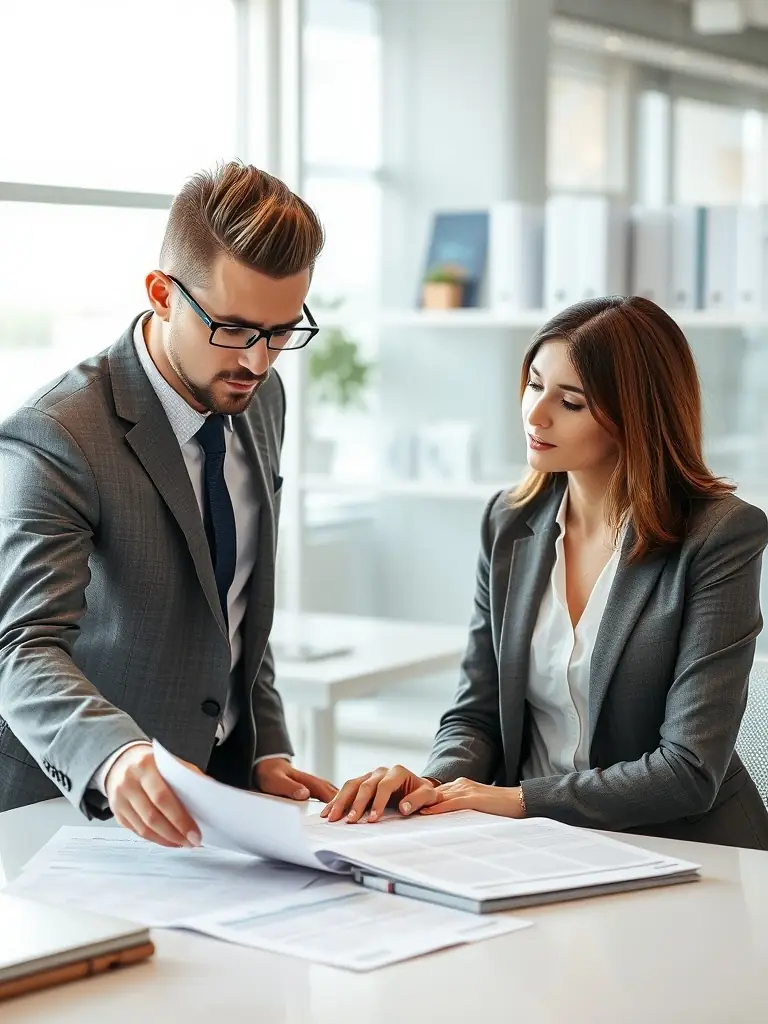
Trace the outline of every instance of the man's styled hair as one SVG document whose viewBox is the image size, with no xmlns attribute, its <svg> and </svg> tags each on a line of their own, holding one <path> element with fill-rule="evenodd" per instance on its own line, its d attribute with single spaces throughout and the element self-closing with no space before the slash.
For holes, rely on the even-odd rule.
<svg viewBox="0 0 768 1024">
<path fill-rule="evenodd" d="M 221 254 L 275 279 L 284 278 L 313 268 L 324 242 L 323 228 L 312 208 L 277 178 L 251 165 L 231 160 L 210 171 L 202 171 L 191 177 L 173 200 L 160 253 L 160 269 L 178 275 L 188 286 L 206 286 L 214 259 Z"/>
</svg>

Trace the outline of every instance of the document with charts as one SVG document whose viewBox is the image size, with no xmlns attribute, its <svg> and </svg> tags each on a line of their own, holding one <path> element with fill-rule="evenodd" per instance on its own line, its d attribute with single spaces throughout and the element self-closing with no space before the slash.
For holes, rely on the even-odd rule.
<svg viewBox="0 0 768 1024">
<path fill-rule="evenodd" d="M 237 850 L 333 873 L 349 875 L 369 888 L 411 896 L 476 913 L 697 879 L 698 865 L 543 818 L 516 820 L 469 811 L 436 816 L 388 816 L 374 824 L 329 823 L 317 815 L 308 815 L 295 803 L 233 789 L 187 769 L 156 742 L 155 753 L 159 770 L 199 824 L 205 845 Z"/>
</svg>

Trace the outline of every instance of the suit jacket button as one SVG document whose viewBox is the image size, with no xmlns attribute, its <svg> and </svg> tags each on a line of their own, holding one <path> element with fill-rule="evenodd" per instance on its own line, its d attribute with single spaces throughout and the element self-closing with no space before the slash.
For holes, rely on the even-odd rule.
<svg viewBox="0 0 768 1024">
<path fill-rule="evenodd" d="M 202 702 L 201 709 L 205 715 L 216 719 L 219 715 L 221 710 L 220 704 L 214 700 L 209 699 Z"/>
</svg>

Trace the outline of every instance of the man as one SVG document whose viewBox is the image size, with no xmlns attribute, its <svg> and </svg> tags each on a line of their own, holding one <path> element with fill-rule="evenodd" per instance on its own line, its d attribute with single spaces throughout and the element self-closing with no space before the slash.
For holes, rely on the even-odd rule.
<svg viewBox="0 0 768 1024">
<path fill-rule="evenodd" d="M 159 776 L 150 741 L 154 736 L 176 755 L 223 782 L 295 799 L 330 799 L 336 788 L 295 768 L 268 644 L 274 609 L 274 569 L 285 405 L 281 381 L 270 369 L 283 350 L 303 348 L 318 330 L 305 303 L 314 263 L 323 245 L 323 231 L 314 212 L 281 182 L 253 167 L 234 162 L 191 178 L 173 202 L 160 255 L 160 267 L 145 278 L 151 310 L 138 317 L 118 342 L 32 396 L 0 429 L 0 811 L 63 794 L 88 817 L 114 815 L 121 824 L 164 846 L 198 845 L 201 839 L 194 822 Z"/>
</svg>

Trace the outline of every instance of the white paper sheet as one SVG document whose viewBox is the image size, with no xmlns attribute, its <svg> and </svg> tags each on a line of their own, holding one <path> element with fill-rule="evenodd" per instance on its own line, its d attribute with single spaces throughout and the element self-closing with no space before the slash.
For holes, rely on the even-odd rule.
<svg viewBox="0 0 768 1024">
<path fill-rule="evenodd" d="M 306 827 L 314 841 L 330 847 L 342 858 L 385 877 L 398 879 L 469 899 L 494 899 L 633 880 L 695 869 L 696 865 L 617 841 L 588 830 L 580 829 L 542 818 L 515 820 L 470 812 L 349 826 L 311 817 Z"/>
<path fill-rule="evenodd" d="M 201 833 L 203 845 L 246 852 L 320 870 L 329 870 L 316 856 L 302 829 L 302 812 L 295 802 L 244 791 L 226 785 L 187 769 L 155 740 L 153 745 L 156 763 L 160 773 L 197 823 Z"/>
<path fill-rule="evenodd" d="M 233 914 L 214 913 L 188 921 L 186 926 L 230 942 L 300 957 L 319 963 L 361 971 L 370 970 L 447 947 L 499 936 L 530 926 L 531 922 L 512 916 L 477 916 L 400 897 L 371 892 L 352 883 L 335 881 L 324 889 L 311 888 L 282 899 L 244 904 Z"/>
<path fill-rule="evenodd" d="M 304 815 L 295 803 L 237 791 L 191 771 L 155 743 L 158 768 L 201 826 L 203 841 L 345 874 L 352 864 L 376 874 L 472 900 L 507 898 L 598 885 L 604 885 L 695 870 L 695 865 L 544 818 L 516 820 L 470 811 L 432 816 L 415 816 L 405 819 L 391 812 L 381 822 L 350 825 Z"/>
<path fill-rule="evenodd" d="M 442 948 L 501 935 L 526 927 L 530 922 L 514 917 L 483 918 L 398 897 L 371 892 L 337 876 L 219 850 L 171 850 L 150 844 L 123 830 L 68 826 L 61 829 L 4 891 L 56 905 L 94 910 L 155 927 L 175 927 L 210 935 L 222 940 L 354 970 L 368 970 Z"/>
<path fill-rule="evenodd" d="M 172 926 L 194 914 L 231 909 L 260 898 L 286 897 L 307 887 L 337 882 L 336 876 L 320 875 L 314 871 L 221 850 L 197 849 L 168 849 L 149 843 L 125 830 L 70 826 L 62 827 L 6 889 L 10 894 L 27 896 L 52 904 L 89 909 L 156 927 Z"/>
</svg>

